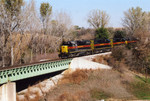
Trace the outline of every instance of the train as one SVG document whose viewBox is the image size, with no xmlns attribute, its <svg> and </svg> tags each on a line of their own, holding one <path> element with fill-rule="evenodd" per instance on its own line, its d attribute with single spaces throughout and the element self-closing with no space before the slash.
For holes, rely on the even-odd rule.
<svg viewBox="0 0 150 101">
<path fill-rule="evenodd" d="M 114 39 L 100 39 L 84 40 L 68 41 L 67 42 L 63 41 L 61 45 L 60 44 L 59 55 L 57 55 L 61 58 L 71 58 L 81 56 L 89 55 L 93 54 L 100 53 L 108 51 L 112 51 L 111 50 L 114 46 L 123 45 L 127 45 L 131 43 L 136 43 L 136 40 L 127 39 L 123 38 L 116 38 Z"/>
</svg>

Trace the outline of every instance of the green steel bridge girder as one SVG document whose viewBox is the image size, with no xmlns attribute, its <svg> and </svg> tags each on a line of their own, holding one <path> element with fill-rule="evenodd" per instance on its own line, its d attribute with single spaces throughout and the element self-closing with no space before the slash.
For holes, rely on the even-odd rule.
<svg viewBox="0 0 150 101">
<path fill-rule="evenodd" d="M 58 71 L 64 70 L 69 68 L 69 64 L 70 64 L 72 59 L 66 59 L 64 60 L 60 60 L 48 62 L 37 64 L 36 64 L 25 66 L 15 68 L 6 70 L 0 70 L 0 84 L 2 84 L 6 83 L 10 81 L 15 81 L 24 79 L 33 77 L 46 74 Z"/>
</svg>

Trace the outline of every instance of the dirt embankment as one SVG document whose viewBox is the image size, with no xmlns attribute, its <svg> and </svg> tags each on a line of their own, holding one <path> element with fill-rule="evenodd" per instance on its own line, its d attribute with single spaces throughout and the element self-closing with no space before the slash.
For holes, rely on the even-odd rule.
<svg viewBox="0 0 150 101">
<path fill-rule="evenodd" d="M 126 88 L 126 84 L 132 81 L 132 75 L 129 75 L 125 73 L 124 74 L 120 74 L 118 71 L 110 70 L 102 70 L 98 69 L 100 70 L 77 70 L 71 74 L 65 76 L 59 83 L 57 87 L 50 91 L 48 95 L 45 96 L 45 99 L 47 99 L 47 101 L 94 101 L 107 98 L 124 99 L 133 99 L 134 97 Z"/>
</svg>

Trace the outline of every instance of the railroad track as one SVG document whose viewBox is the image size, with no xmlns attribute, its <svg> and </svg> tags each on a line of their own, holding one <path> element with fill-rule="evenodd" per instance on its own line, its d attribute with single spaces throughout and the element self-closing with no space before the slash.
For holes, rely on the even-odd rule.
<svg viewBox="0 0 150 101">
<path fill-rule="evenodd" d="M 0 67 L 0 71 L 11 69 L 18 68 L 24 66 L 28 66 L 38 64 L 50 62 L 61 60 L 64 60 L 62 59 L 57 59 L 51 60 L 45 59 L 47 60 L 40 60 L 39 62 L 35 62 L 26 64 L 16 65 L 4 67 Z"/>
</svg>

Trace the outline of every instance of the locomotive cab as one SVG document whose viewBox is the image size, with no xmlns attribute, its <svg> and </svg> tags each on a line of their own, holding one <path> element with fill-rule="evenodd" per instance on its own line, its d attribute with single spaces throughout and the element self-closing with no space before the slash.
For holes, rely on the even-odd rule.
<svg viewBox="0 0 150 101">
<path fill-rule="evenodd" d="M 59 53 L 60 51 L 59 56 L 59 57 L 63 58 L 67 57 L 68 53 L 68 49 L 69 43 L 67 42 L 63 42 L 61 46 L 60 45 Z"/>
</svg>

